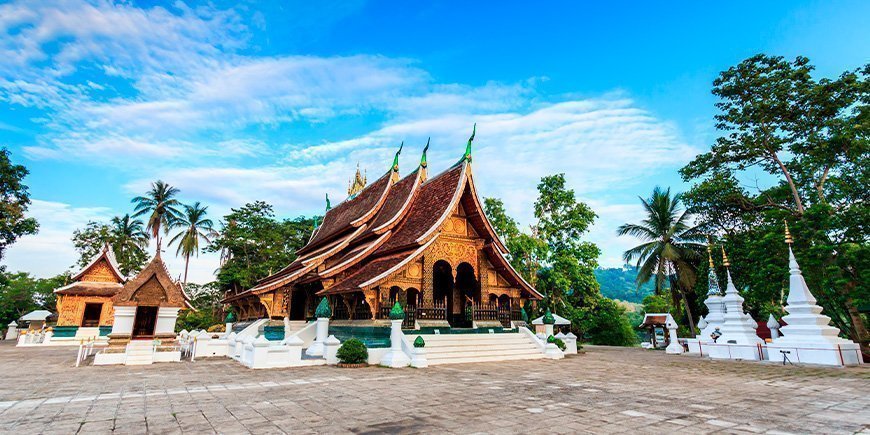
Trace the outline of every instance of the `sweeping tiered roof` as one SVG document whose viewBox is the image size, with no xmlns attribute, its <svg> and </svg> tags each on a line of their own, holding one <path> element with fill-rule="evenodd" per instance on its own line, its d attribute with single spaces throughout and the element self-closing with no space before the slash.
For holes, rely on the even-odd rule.
<svg viewBox="0 0 870 435">
<path fill-rule="evenodd" d="M 483 249 L 492 265 L 510 284 L 536 298 L 541 297 L 510 265 L 504 257 L 507 251 L 487 220 L 475 190 L 471 170 L 470 141 L 465 156 L 456 164 L 430 179 L 426 179 L 427 169 L 425 150 L 419 168 L 404 177 L 399 177 L 398 153 L 389 171 L 355 195 L 327 211 L 320 226 L 316 229 L 309 242 L 296 253 L 300 256 L 284 269 L 260 281 L 251 289 L 227 298 L 227 302 L 249 295 L 263 294 L 286 286 L 323 280 L 338 279 L 317 294 L 322 295 L 346 293 L 373 288 L 419 257 L 440 235 L 439 229 L 446 219 L 461 205 L 471 226 L 484 241 Z"/>
<path fill-rule="evenodd" d="M 72 283 L 54 290 L 54 293 L 61 295 L 84 296 L 113 296 L 119 292 L 123 285 L 125 278 L 121 272 L 117 261 L 110 245 L 106 243 L 98 254 L 72 278 Z"/>
</svg>

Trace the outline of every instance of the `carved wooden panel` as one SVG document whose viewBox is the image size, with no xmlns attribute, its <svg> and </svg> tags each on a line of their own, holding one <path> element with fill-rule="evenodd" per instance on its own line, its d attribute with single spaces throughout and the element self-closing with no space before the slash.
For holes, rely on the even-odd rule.
<svg viewBox="0 0 870 435">
<path fill-rule="evenodd" d="M 120 282 L 112 271 L 110 266 L 105 259 L 102 259 L 85 272 L 80 281 L 95 282 Z"/>
<path fill-rule="evenodd" d="M 57 326 L 80 326 L 86 303 L 103 303 L 100 316 L 99 325 L 104 326 L 111 326 L 113 323 L 113 309 L 111 297 L 95 296 L 82 296 L 60 295 L 57 302 L 58 318 Z"/>
<path fill-rule="evenodd" d="M 422 264 L 418 262 L 414 262 L 409 265 L 408 266 L 405 271 L 405 275 L 410 278 L 422 278 Z"/>
<path fill-rule="evenodd" d="M 466 262 L 473 266 L 477 271 L 477 247 L 473 242 L 451 241 L 439 239 L 430 247 L 427 255 L 430 255 L 437 260 L 442 259 L 448 261 L 454 269 L 462 262 Z"/>
<path fill-rule="evenodd" d="M 458 235 L 463 236 L 467 236 L 467 224 L 465 218 L 453 216 L 445 220 L 442 229 L 445 233 Z"/>
<path fill-rule="evenodd" d="M 166 291 L 159 281 L 156 276 L 152 276 L 149 280 L 138 289 L 136 290 L 131 299 L 141 305 L 159 305 L 168 300 Z"/>
</svg>

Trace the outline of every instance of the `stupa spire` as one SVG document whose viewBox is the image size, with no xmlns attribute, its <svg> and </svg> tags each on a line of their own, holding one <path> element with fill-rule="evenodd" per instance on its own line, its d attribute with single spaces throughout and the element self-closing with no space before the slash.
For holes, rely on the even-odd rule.
<svg viewBox="0 0 870 435">
<path fill-rule="evenodd" d="M 427 152 L 430 145 L 431 137 L 427 139 L 427 143 L 424 148 L 421 158 L 420 165 L 420 176 L 422 181 L 426 180 L 428 176 Z"/>
<path fill-rule="evenodd" d="M 367 183 L 367 175 L 365 172 L 361 173 L 359 163 L 357 163 L 356 171 L 354 175 L 348 182 L 348 188 L 347 192 L 349 197 L 352 198 L 356 196 L 360 192 L 364 189 Z"/>
<path fill-rule="evenodd" d="M 721 295 L 722 293 L 721 289 L 718 282 L 718 278 L 715 272 L 715 266 L 712 257 L 712 243 L 708 238 L 708 246 L 707 246 L 709 266 L 708 273 L 708 296 L 713 295 Z"/>
</svg>

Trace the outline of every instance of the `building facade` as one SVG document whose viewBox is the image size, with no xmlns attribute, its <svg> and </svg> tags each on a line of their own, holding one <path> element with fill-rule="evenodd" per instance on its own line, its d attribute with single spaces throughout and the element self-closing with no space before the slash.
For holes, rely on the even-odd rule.
<svg viewBox="0 0 870 435">
<path fill-rule="evenodd" d="M 316 305 L 321 298 L 327 297 L 335 320 L 367 321 L 386 318 L 390 307 L 397 301 L 404 305 L 409 327 L 429 324 L 456 327 L 470 327 L 472 322 L 497 322 L 509 325 L 512 316 L 519 320 L 521 306 L 542 296 L 513 269 L 505 257 L 507 250 L 488 221 L 476 192 L 472 170 L 470 138 L 465 154 L 459 162 L 434 177 L 428 177 L 425 148 L 419 167 L 404 177 L 399 175 L 398 152 L 390 169 L 369 185 L 350 190 L 348 199 L 334 207 L 328 205 L 322 223 L 314 230 L 308 243 L 297 252 L 299 258 L 282 270 L 262 280 L 246 291 L 227 294 L 224 302 L 232 305 L 242 321 L 263 318 L 302 320 L 313 317 Z M 353 183 L 359 185 L 359 173 Z"/>
<path fill-rule="evenodd" d="M 125 278 L 121 272 L 110 245 L 106 244 L 93 260 L 72 278 L 72 283 L 54 290 L 57 298 L 56 306 L 58 314 L 57 325 L 54 329 L 54 338 L 93 337 L 99 335 L 107 335 L 113 323 L 114 308 L 112 299 L 122 289 Z"/>
</svg>

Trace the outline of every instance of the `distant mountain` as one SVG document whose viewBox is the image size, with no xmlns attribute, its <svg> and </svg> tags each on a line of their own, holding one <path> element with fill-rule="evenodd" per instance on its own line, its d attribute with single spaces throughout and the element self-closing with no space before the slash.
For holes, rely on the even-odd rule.
<svg viewBox="0 0 870 435">
<path fill-rule="evenodd" d="M 599 268 L 595 270 L 594 274 L 601 287 L 601 293 L 606 297 L 636 303 L 641 303 L 644 297 L 650 294 L 655 290 L 652 281 L 647 282 L 638 290 L 635 281 L 637 272 L 635 267 L 627 266 L 621 268 Z"/>
</svg>

